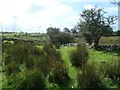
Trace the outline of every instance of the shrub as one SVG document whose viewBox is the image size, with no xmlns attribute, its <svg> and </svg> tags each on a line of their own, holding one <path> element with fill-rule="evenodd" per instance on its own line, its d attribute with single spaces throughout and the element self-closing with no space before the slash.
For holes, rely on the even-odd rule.
<svg viewBox="0 0 120 90">
<path fill-rule="evenodd" d="M 45 86 L 46 88 L 45 83 L 45 82 L 43 77 L 40 71 L 36 69 L 37 70 L 28 71 L 26 75 L 23 77 L 25 78 L 20 84 L 19 82 L 19 86 L 15 88 L 17 88 L 19 90 L 29 90 L 34 89 L 41 90 L 45 90 Z"/>
<path fill-rule="evenodd" d="M 45 74 L 46 74 L 47 69 L 45 69 L 46 64 L 45 60 L 46 61 L 45 55 L 42 50 L 35 47 L 29 44 L 23 43 L 19 43 L 10 45 L 8 43 L 9 47 L 5 47 L 7 46 L 7 43 L 4 47 L 4 51 L 3 49 L 4 56 L 3 60 L 4 66 L 6 69 L 6 74 L 8 82 L 10 87 L 20 89 L 18 88 L 22 88 L 26 90 L 27 89 L 29 90 L 29 88 L 40 88 L 45 87 L 44 82 L 42 81 L 44 81 L 41 76 Z M 24 72 L 26 75 L 24 75 L 24 77 L 19 76 L 22 75 L 23 75 L 23 69 L 25 69 Z M 23 66 L 25 67 L 22 67 Z"/>
<path fill-rule="evenodd" d="M 9 85 L 13 88 L 22 89 L 36 88 L 45 87 L 44 82 L 43 76 L 44 78 L 48 78 L 46 77 L 49 76 L 49 80 L 50 82 L 58 84 L 60 86 L 67 84 L 67 83 L 69 79 L 68 73 L 65 66 L 64 65 L 63 61 L 62 61 L 60 52 L 53 47 L 53 45 L 46 45 L 42 48 L 40 49 L 29 44 L 23 43 L 17 43 L 9 46 L 9 48 L 8 49 L 6 44 L 4 47 L 4 57 L 3 59 L 4 65 L 6 68 L 6 74 Z"/>
<path fill-rule="evenodd" d="M 66 86 L 68 82 L 70 79 L 68 75 L 68 73 L 64 65 L 62 64 L 64 63 L 59 62 L 55 62 L 57 63 L 53 63 L 55 64 L 54 67 L 50 68 L 49 79 L 50 82 L 58 84 L 61 88 L 61 86 Z"/>
<path fill-rule="evenodd" d="M 102 88 L 100 89 L 104 88 L 102 85 L 99 73 L 96 72 L 94 64 L 85 64 L 87 65 L 83 66 L 82 70 L 78 72 L 77 79 L 78 77 L 78 87 L 81 88 L 85 89 L 94 88 L 98 89 Z"/>
<path fill-rule="evenodd" d="M 63 60 L 61 58 L 61 53 L 54 48 L 53 45 L 49 44 L 51 45 L 45 45 L 44 48 L 43 48 L 46 54 L 47 60 L 47 68 L 46 66 L 49 76 L 49 80 L 50 82 L 58 84 L 60 86 L 66 85 L 69 79 L 70 79 L 68 75 L 68 73 L 65 66 L 64 65 Z"/>
<path fill-rule="evenodd" d="M 79 44 L 76 49 L 77 50 L 75 50 L 71 52 L 70 53 L 70 60 L 73 66 L 78 67 L 82 67 L 82 65 L 83 65 L 87 62 L 88 58 L 88 54 L 87 49 L 85 45 L 86 44 Z"/>
<path fill-rule="evenodd" d="M 36 69 L 36 70 L 23 71 L 23 72 L 18 73 L 13 76 L 12 75 L 10 80 L 9 78 L 9 83 L 10 81 L 9 86 L 9 87 L 16 90 L 29 90 L 34 89 L 41 90 L 45 90 L 45 86 L 46 88 L 45 83 L 45 82 L 43 77 L 41 73 L 42 72 L 38 72 L 40 71 Z"/>
<path fill-rule="evenodd" d="M 112 79 L 113 81 L 119 84 L 120 87 L 120 60 L 116 60 L 118 61 L 113 61 L 112 64 L 104 66 L 104 69 L 105 75 Z"/>
</svg>

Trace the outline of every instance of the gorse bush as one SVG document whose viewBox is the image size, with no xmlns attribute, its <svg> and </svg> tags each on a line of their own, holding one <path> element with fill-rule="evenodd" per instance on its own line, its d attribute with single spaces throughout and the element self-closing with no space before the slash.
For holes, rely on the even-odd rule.
<svg viewBox="0 0 120 90">
<path fill-rule="evenodd" d="M 99 73 L 97 73 L 95 67 L 93 63 L 89 64 L 87 64 L 83 66 L 81 70 L 79 71 L 77 75 L 78 81 L 78 86 L 79 88 L 88 89 L 93 88 L 100 89 L 104 88 L 101 81 Z"/>
<path fill-rule="evenodd" d="M 88 52 L 86 47 L 85 44 L 79 44 L 76 49 L 76 50 L 71 51 L 70 54 L 70 60 L 73 66 L 78 67 L 82 67 L 82 65 L 84 65 L 88 60 Z"/>
</svg>

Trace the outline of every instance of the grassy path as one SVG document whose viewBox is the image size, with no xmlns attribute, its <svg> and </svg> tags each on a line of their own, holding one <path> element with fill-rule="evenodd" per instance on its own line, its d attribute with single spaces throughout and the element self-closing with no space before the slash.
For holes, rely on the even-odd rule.
<svg viewBox="0 0 120 90">
<path fill-rule="evenodd" d="M 89 57 L 88 63 L 93 63 L 93 60 L 95 64 L 98 68 L 99 64 L 102 64 L 104 62 L 110 64 L 108 63 L 112 63 L 112 61 L 119 60 L 118 58 L 120 58 L 120 56 L 119 56 L 115 53 L 110 53 L 99 51 L 94 50 L 92 49 L 88 49 Z M 71 65 L 69 54 L 69 52 L 75 49 L 75 47 L 64 47 L 60 48 L 61 55 L 64 62 L 64 63 L 69 71 L 68 72 L 69 75 L 72 80 L 73 80 L 72 85 L 75 87 L 77 87 L 77 81 L 76 83 L 77 79 L 77 69 Z"/>
</svg>

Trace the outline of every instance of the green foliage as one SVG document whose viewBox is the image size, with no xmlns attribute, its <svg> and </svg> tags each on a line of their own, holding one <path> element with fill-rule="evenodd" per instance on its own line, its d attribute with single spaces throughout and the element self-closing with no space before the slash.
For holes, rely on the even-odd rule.
<svg viewBox="0 0 120 90">
<path fill-rule="evenodd" d="M 76 49 L 76 50 L 71 51 L 70 54 L 70 60 L 73 66 L 78 67 L 82 67 L 88 60 L 88 52 L 86 47 L 85 44 L 79 44 Z"/>
<path fill-rule="evenodd" d="M 45 59 L 45 55 L 44 55 L 43 51 L 35 47 L 30 45 L 31 44 L 22 43 L 18 43 L 16 44 L 11 44 L 8 49 L 6 46 L 10 45 L 9 44 L 3 45 L 4 47 L 4 51 L 3 49 L 4 56 L 3 60 L 4 66 L 6 70 L 6 76 L 8 80 L 8 83 L 11 88 L 20 89 L 20 90 L 22 89 L 26 89 L 24 90 L 28 89 L 29 90 L 31 88 L 45 88 L 45 85 L 43 81 L 44 81 L 42 77 L 46 72 L 46 70 L 44 66 L 46 65 Z"/>
<path fill-rule="evenodd" d="M 70 32 L 69 28 L 66 27 L 62 30 L 66 33 L 70 33 Z"/>
<path fill-rule="evenodd" d="M 114 82 L 119 84 L 120 87 L 120 61 L 119 60 L 115 60 L 117 61 L 113 61 L 111 64 L 107 65 L 109 64 L 104 65 L 102 69 L 104 72 L 105 76 L 107 76 L 113 80 Z"/>
<path fill-rule="evenodd" d="M 92 88 L 101 89 L 105 87 L 102 85 L 99 73 L 97 73 L 95 68 L 94 63 L 90 63 L 92 64 L 87 64 L 82 67 L 81 71 L 79 71 L 77 76 L 78 78 L 78 86 L 79 88 L 88 89 Z"/>
<path fill-rule="evenodd" d="M 105 13 L 103 9 L 99 9 L 97 7 L 93 8 L 89 10 L 84 10 L 80 16 L 83 18 L 79 20 L 81 21 L 78 23 L 78 27 L 80 31 L 80 33 L 82 33 L 85 38 L 87 42 L 92 43 L 92 42 L 96 43 L 93 45 L 96 47 L 98 45 L 100 37 L 102 36 L 106 36 L 111 35 L 113 31 L 112 30 L 111 25 L 115 23 L 116 19 L 116 16 L 111 16 L 105 17 Z"/>
<path fill-rule="evenodd" d="M 112 79 L 106 76 L 107 77 L 103 77 L 101 81 L 102 81 L 102 83 L 106 88 L 104 89 L 111 89 L 109 88 L 113 89 L 112 88 L 114 89 L 119 87 L 114 83 Z"/>
<path fill-rule="evenodd" d="M 62 33 L 57 34 L 52 38 L 52 42 L 55 43 L 60 43 L 60 45 L 72 42 L 74 41 L 74 37 L 70 34 L 69 33 L 65 33 L 61 32 Z"/>
<path fill-rule="evenodd" d="M 67 85 L 68 80 L 70 79 L 68 75 L 68 71 L 67 71 L 65 66 L 64 65 L 63 61 L 61 58 L 61 53 L 51 44 L 46 45 L 42 48 L 38 48 L 33 46 L 29 44 L 23 43 L 19 43 L 15 44 L 11 44 L 9 48 L 6 47 L 10 44 L 6 44 L 2 45 L 4 46 L 3 54 L 4 52 L 4 58 L 3 60 L 6 73 L 6 78 L 7 76 L 8 83 L 11 88 L 20 89 L 20 90 L 23 89 L 28 90 L 31 88 L 40 88 L 44 89 L 46 86 L 44 80 L 45 82 L 45 77 L 46 79 L 48 75 L 49 76 L 48 81 L 49 79 L 49 83 L 53 83 L 58 84 L 58 86 L 62 87 L 63 85 Z"/>
<path fill-rule="evenodd" d="M 65 66 L 64 65 L 62 58 L 61 60 L 61 56 L 60 52 L 57 51 L 53 46 L 54 45 L 49 44 L 51 45 L 46 45 L 44 46 L 44 50 L 47 56 L 47 68 L 46 66 L 49 76 L 49 81 L 53 83 L 55 83 L 59 85 L 60 85 L 60 86 L 65 84 L 65 86 L 70 78 L 68 77 L 68 73 Z"/>
<path fill-rule="evenodd" d="M 111 36 L 107 37 L 101 37 L 99 41 L 99 45 L 120 45 L 119 42 L 119 40 L 120 36 Z"/>
<path fill-rule="evenodd" d="M 60 29 L 58 28 L 49 27 L 47 30 L 47 34 L 48 34 L 50 38 L 52 43 L 58 48 L 60 47 L 60 45 L 72 42 L 74 41 L 74 37 L 69 33 L 65 33 L 70 31 L 69 30 L 68 28 L 64 28 L 65 32 L 60 32 Z"/>
<path fill-rule="evenodd" d="M 41 90 L 41 89 L 50 88 L 61 88 L 61 89 L 74 87 L 72 88 L 78 88 L 78 87 L 83 89 L 86 88 L 95 88 L 100 89 L 104 88 L 104 86 L 108 88 L 117 88 L 120 82 L 119 76 L 120 76 L 119 72 L 120 64 L 118 61 L 114 62 L 111 62 L 111 60 L 117 60 L 119 56 L 115 55 L 117 54 L 113 55 L 113 53 L 106 53 L 101 51 L 99 52 L 90 48 L 89 53 L 90 59 L 87 63 L 88 57 L 88 52 L 85 46 L 86 45 L 80 44 L 79 46 L 75 47 L 63 47 L 58 50 L 51 44 L 46 45 L 41 47 L 32 46 L 31 44 L 23 43 L 12 44 L 10 43 L 3 43 L 3 59 L 3 69 L 4 67 L 3 73 L 5 70 L 5 76 L 2 77 L 7 79 L 6 80 L 2 82 L 5 82 L 4 86 L 7 88 L 11 88 L 21 90 L 27 90 L 35 88 Z M 102 63 L 100 62 L 105 62 L 104 65 L 100 66 L 98 64 Z M 75 51 L 74 52 L 73 56 L 70 56 L 71 55 L 73 51 Z M 92 60 L 94 60 L 94 64 L 92 64 Z M 102 70 L 101 71 L 97 68 L 101 68 Z M 69 56 L 68 52 L 71 52 Z M 111 64 L 107 63 L 109 62 L 113 63 Z M 80 62 L 85 62 L 81 64 Z M 77 67 L 82 67 L 80 68 L 75 68 Z M 62 52 L 60 54 L 59 50 L 60 51 Z M 77 70 L 79 70 L 78 74 Z M 72 67 L 75 66 L 76 64 L 76 67 Z M 8 87 L 5 86 L 9 85 L 8 86 Z M 73 66 L 70 65 L 72 64 Z"/>
<path fill-rule="evenodd" d="M 78 33 L 76 29 L 77 28 L 72 28 L 71 31 L 72 34 L 77 34 Z"/>
<path fill-rule="evenodd" d="M 21 83 L 20 82 L 18 83 L 19 86 L 17 87 L 18 90 L 31 90 L 31 89 L 37 89 L 37 90 L 45 90 L 45 87 L 47 87 L 45 86 L 45 81 L 40 71 L 38 70 L 37 69 L 31 70 L 31 71 L 29 70 L 29 71 L 27 71 L 26 75 L 24 76 L 25 79 L 23 81 L 21 81 Z M 20 78 L 23 79 L 23 78 Z M 20 81 L 20 80 L 19 80 Z M 20 84 L 20 85 L 19 84 Z"/>
<path fill-rule="evenodd" d="M 47 28 L 47 33 L 50 37 L 50 38 L 54 35 L 58 34 L 60 31 L 60 29 L 55 27 L 51 27 Z"/>
</svg>

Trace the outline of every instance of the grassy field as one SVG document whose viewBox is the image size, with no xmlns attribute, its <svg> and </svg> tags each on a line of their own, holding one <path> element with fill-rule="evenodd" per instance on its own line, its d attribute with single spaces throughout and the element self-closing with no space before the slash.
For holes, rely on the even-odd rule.
<svg viewBox="0 0 120 90">
<path fill-rule="evenodd" d="M 71 79 L 71 82 L 70 83 L 72 87 L 77 88 L 77 68 L 76 68 L 73 66 L 72 65 L 70 61 L 70 59 L 69 55 L 70 51 L 74 50 L 76 47 L 61 47 L 59 50 L 61 53 L 62 58 L 66 67 L 68 71 L 68 74 Z M 89 54 L 89 58 L 88 63 L 93 63 L 94 62 L 96 66 L 99 66 L 102 62 L 111 63 L 113 61 L 118 60 L 118 58 L 120 58 L 120 56 L 119 56 L 115 53 L 106 53 L 101 51 L 97 51 L 92 49 L 88 49 Z M 4 73 L 2 79 L 4 80 L 1 82 L 4 82 L 3 87 L 5 88 L 7 84 L 6 81 L 6 80 Z M 41 48 L 41 45 L 40 47 L 38 46 L 36 47 Z M 1 81 L 1 76 L 0 79 Z"/>
<path fill-rule="evenodd" d="M 24 35 L 26 34 L 20 34 L 20 36 L 17 32 L 17 34 L 2 34 L 3 37 L 12 38 L 24 39 L 31 40 L 48 40 L 49 39 L 47 35 L 41 34 L 30 34 Z M 118 45 L 119 44 L 120 46 L 120 41 L 119 43 L 120 39 L 120 36 L 110 36 L 106 37 L 102 36 L 99 41 L 99 44 L 102 45 Z M 82 40 L 78 38 L 75 38 L 75 42 L 81 42 Z"/>
<path fill-rule="evenodd" d="M 88 49 L 89 54 L 89 58 L 88 63 L 93 63 L 94 61 L 95 66 L 99 66 L 95 68 L 99 68 L 100 63 L 101 64 L 105 64 L 103 63 L 108 64 L 109 64 L 113 62 L 114 61 L 119 60 L 120 56 L 115 53 L 106 53 L 101 51 L 97 51 L 92 49 Z M 63 59 L 65 64 L 69 71 L 70 72 L 68 72 L 70 77 L 71 77 L 73 81 L 72 84 L 74 88 L 77 87 L 77 69 L 73 66 L 72 65 L 70 61 L 69 52 L 75 49 L 75 47 L 64 47 L 60 48 L 60 50 L 62 55 L 62 59 Z"/>
<path fill-rule="evenodd" d="M 48 36 L 43 34 L 30 34 L 24 35 L 26 34 L 19 34 L 21 35 L 17 34 L 2 34 L 3 37 L 12 38 L 24 39 L 31 40 L 37 40 L 44 39 L 42 40 L 48 39 Z"/>
<path fill-rule="evenodd" d="M 108 65 L 112 63 L 114 62 L 112 61 L 115 61 L 120 60 L 120 56 L 116 53 L 111 52 L 107 52 L 97 51 L 93 49 L 88 49 L 89 57 L 87 64 L 88 63 L 94 63 L 96 67 L 96 69 L 98 69 L 100 65 Z M 70 47 L 67 46 L 63 47 L 59 47 L 61 48 L 57 50 L 61 52 L 61 57 L 68 71 L 68 74 L 71 80 L 69 84 L 74 88 L 77 88 L 78 83 L 77 80 L 78 68 L 77 68 L 73 66 L 72 65 L 70 61 L 70 58 L 69 53 L 77 47 Z M 99 40 L 99 44 L 104 45 L 109 45 L 118 44 L 118 38 L 120 38 L 120 37 L 101 37 L 100 42 Z M 41 37 L 22 36 L 21 36 L 18 38 L 24 39 L 35 40 L 48 39 L 47 35 L 46 37 L 39 36 Z M 3 86 L 2 83 L 0 83 L 0 87 L 2 86 L 4 87 L 3 88 L 7 87 L 7 80 L 4 73 L 3 72 L 2 78 L 0 75 L 0 82 L 2 79 L 3 84 Z M 7 35 L 7 34 L 3 36 L 8 37 L 14 38 L 17 36 L 11 35 Z M 38 48 L 43 48 L 43 46 L 34 46 Z M 12 43 L 14 42 L 12 41 L 8 41 Z M 1 71 L 0 74 L 1 76 Z"/>
<path fill-rule="evenodd" d="M 112 36 L 108 37 L 101 37 L 99 43 L 101 45 L 118 45 L 119 44 L 120 46 L 119 40 L 120 42 L 120 36 Z"/>
<path fill-rule="evenodd" d="M 115 53 L 110 53 L 99 51 L 92 49 L 88 49 L 89 55 L 89 61 L 95 61 L 95 63 L 108 62 L 110 62 L 114 60 L 118 60 L 118 59 L 120 56 Z M 69 55 L 69 53 L 70 51 L 75 49 L 75 47 L 64 47 L 60 48 L 60 50 L 62 55 L 62 59 L 63 59 L 65 64 L 67 67 L 67 68 L 71 67 L 71 64 L 69 60 L 70 60 Z"/>
</svg>

